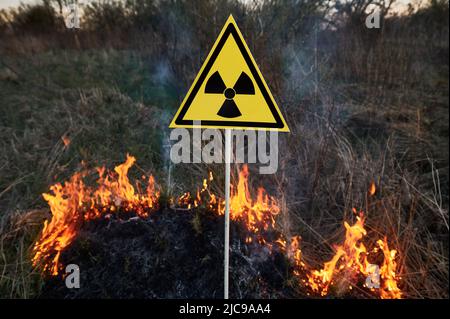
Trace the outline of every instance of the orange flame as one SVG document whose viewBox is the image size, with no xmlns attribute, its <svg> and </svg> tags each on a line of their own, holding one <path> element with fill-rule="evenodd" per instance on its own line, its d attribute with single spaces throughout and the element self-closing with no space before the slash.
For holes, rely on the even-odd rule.
<svg viewBox="0 0 450 319">
<path fill-rule="evenodd" d="M 398 277 L 396 273 L 395 250 L 389 250 L 386 238 L 377 242 L 378 247 L 374 247 L 369 253 L 361 240 L 367 233 L 364 227 L 364 219 L 361 212 L 361 216 L 358 216 L 355 224 L 351 226 L 346 222 L 344 222 L 346 233 L 344 243 L 335 247 L 335 255 L 327 262 L 325 262 L 323 268 L 319 270 L 314 270 L 307 274 L 308 279 L 307 284 L 313 291 L 323 296 L 328 294 L 330 286 L 334 284 L 333 278 L 337 276 L 345 277 L 350 280 L 360 275 L 364 278 L 371 276 L 372 265 L 368 260 L 368 256 L 377 252 L 379 247 L 382 249 L 384 257 L 382 266 L 378 269 L 382 285 L 379 289 L 379 294 L 382 299 L 397 299 L 402 297 L 401 290 L 397 287 Z M 376 288 L 370 288 L 373 293 Z M 348 288 L 352 289 L 351 284 Z"/>
<path fill-rule="evenodd" d="M 390 250 L 388 246 L 387 240 L 385 237 L 384 240 L 378 240 L 377 243 L 380 248 L 383 252 L 384 258 L 383 263 L 380 269 L 380 275 L 383 280 L 383 283 L 381 288 L 380 293 L 381 298 L 386 299 L 397 299 L 402 298 L 402 293 L 397 284 L 399 278 L 396 273 L 397 265 L 395 259 L 397 251 L 395 250 Z"/>
<path fill-rule="evenodd" d="M 245 164 L 239 174 L 239 178 L 236 192 L 232 192 L 230 200 L 230 218 L 233 220 L 243 220 L 250 232 L 257 233 L 261 230 L 266 230 L 270 227 L 275 227 L 275 217 L 280 211 L 280 210 L 274 198 L 268 196 L 262 187 L 258 188 L 257 199 L 253 200 L 250 195 L 248 184 L 248 179 L 249 173 L 247 164 L 246 166 Z M 220 214 L 224 214 L 225 209 L 223 206 Z"/>
<path fill-rule="evenodd" d="M 239 174 L 239 179 L 236 189 L 232 188 L 230 199 L 230 219 L 243 222 L 248 230 L 257 235 L 261 231 L 275 226 L 275 217 L 280 211 L 275 199 L 267 195 L 263 187 L 259 187 L 256 199 L 252 199 L 249 189 L 248 182 L 249 170 L 245 164 Z M 179 206 L 188 208 L 197 207 L 203 203 L 203 199 L 206 194 L 210 198 L 206 199 L 207 207 L 221 215 L 225 213 L 225 203 L 223 199 L 220 199 L 209 191 L 208 181 L 210 182 L 214 179 L 211 172 L 208 179 L 204 179 L 202 189 L 198 191 L 194 199 L 189 192 L 185 193 L 179 198 L 177 202 Z M 248 239 L 249 243 L 253 240 Z"/>
<path fill-rule="evenodd" d="M 375 195 L 376 191 L 376 187 L 374 182 L 371 182 L 369 189 L 369 191 L 368 191 L 370 196 L 371 196 Z"/>
<path fill-rule="evenodd" d="M 134 164 L 136 158 L 127 155 L 126 162 L 116 167 L 114 173 L 105 173 L 105 167 L 97 169 L 99 176 L 96 190 L 83 183 L 83 178 L 89 175 L 87 171 L 74 174 L 69 181 L 62 184 L 58 183 L 50 187 L 51 194 L 42 194 L 50 207 L 52 218 L 50 222 L 46 221 L 39 240 L 35 243 L 33 262 L 35 266 L 41 263 L 44 271 L 57 276 L 61 268 L 59 260 L 62 251 L 72 243 L 83 221 L 94 219 L 112 213 L 118 209 L 128 212 L 134 212 L 141 217 L 145 217 L 156 208 L 160 192 L 155 191 L 154 178 L 149 176 L 147 191 L 142 194 L 138 193 L 130 182 L 127 176 L 129 168 Z"/>
<path fill-rule="evenodd" d="M 262 187 L 258 188 L 256 199 L 252 198 L 248 183 L 249 171 L 245 164 L 240 171 L 237 186 L 232 188 L 230 203 L 230 218 L 243 224 L 248 232 L 245 241 L 248 245 L 256 243 L 266 247 L 272 252 L 275 248 L 284 253 L 293 265 L 293 273 L 312 293 L 326 296 L 339 278 L 351 281 L 350 290 L 354 282 L 370 275 L 369 256 L 381 251 L 383 255 L 383 261 L 380 267 L 380 287 L 377 294 L 382 298 L 402 298 L 402 293 L 398 286 L 399 278 L 397 274 L 396 250 L 390 250 L 386 238 L 377 241 L 374 249 L 368 250 L 362 242 L 367 233 L 364 227 L 364 217 L 362 212 L 353 211 L 357 216 L 354 225 L 344 222 L 345 238 L 343 244 L 335 246 L 335 254 L 329 261 L 325 262 L 322 269 L 316 270 L 310 268 L 302 260 L 302 254 L 300 246 L 300 235 L 287 239 L 278 231 L 278 238 L 269 240 L 266 236 L 267 232 L 276 228 L 276 216 L 281 212 L 276 199 L 268 195 Z M 96 168 L 99 176 L 96 188 L 87 186 L 83 180 L 88 175 L 87 171 L 74 174 L 69 181 L 62 184 L 58 183 L 50 187 L 51 194 L 43 194 L 44 199 L 48 202 L 52 215 L 50 222 L 46 221 L 40 238 L 35 245 L 33 262 L 35 266 L 42 265 L 43 271 L 57 276 L 61 269 L 60 258 L 61 252 L 73 242 L 81 226 L 84 222 L 121 211 L 132 213 L 144 218 L 158 209 L 159 193 L 156 189 L 154 179 L 151 175 L 147 180 L 147 189 L 142 191 L 138 184 L 135 189 L 128 177 L 128 172 L 137 159 L 128 155 L 125 163 L 115 167 L 114 172 L 107 172 L 104 167 Z M 210 191 L 209 184 L 214 180 L 211 171 L 207 179 L 203 179 L 202 188 L 193 195 L 187 191 L 176 200 L 170 199 L 170 203 L 177 203 L 178 207 L 189 209 L 204 205 L 208 210 L 223 216 L 225 208 L 224 200 Z M 371 196 L 377 191 L 373 182 L 368 191 Z M 362 286 L 375 294 L 376 290 Z"/>
<path fill-rule="evenodd" d="M 318 292 L 324 297 L 329 291 L 329 287 L 333 282 L 333 277 L 340 273 L 338 272 L 351 270 L 357 273 L 360 272 L 364 273 L 368 264 L 366 256 L 367 251 L 364 244 L 358 242 L 367 234 L 363 226 L 364 225 L 364 221 L 362 217 L 358 217 L 356 222 L 352 227 L 345 221 L 344 225 L 346 232 L 344 243 L 335 248 L 336 252 L 332 259 L 324 264 L 323 269 L 311 271 L 311 274 L 307 275 L 309 284 L 313 291 Z"/>
<path fill-rule="evenodd" d="M 63 135 L 61 138 L 61 139 L 63 142 L 65 148 L 66 148 L 70 145 L 71 141 L 66 135 Z"/>
</svg>

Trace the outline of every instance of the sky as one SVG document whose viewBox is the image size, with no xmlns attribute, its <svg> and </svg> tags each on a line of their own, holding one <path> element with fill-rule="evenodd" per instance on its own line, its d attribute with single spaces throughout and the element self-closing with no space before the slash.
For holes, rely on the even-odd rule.
<svg viewBox="0 0 450 319">
<path fill-rule="evenodd" d="M 18 6 L 21 2 L 26 3 L 32 3 L 37 2 L 34 0 L 0 0 L 0 9 L 2 9 L 10 7 L 14 7 Z"/>
<path fill-rule="evenodd" d="M 30 4 L 35 3 L 40 1 L 38 0 L 0 0 L 0 9 L 11 7 L 15 7 L 22 3 Z M 398 2 L 396 6 L 397 10 L 401 10 L 405 8 L 406 8 L 408 3 L 413 3 L 415 4 L 421 1 L 419 0 L 397 0 L 397 2 Z M 82 1 L 85 2 L 87 1 Z"/>
<path fill-rule="evenodd" d="M 36 1 L 30 0 L 0 0 L 0 8 L 16 7 L 17 6 L 21 3 L 20 2 L 28 3 L 32 3 Z"/>
</svg>

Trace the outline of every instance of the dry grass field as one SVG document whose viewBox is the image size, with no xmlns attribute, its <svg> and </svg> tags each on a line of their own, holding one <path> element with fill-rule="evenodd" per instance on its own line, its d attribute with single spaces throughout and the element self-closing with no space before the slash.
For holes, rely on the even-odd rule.
<svg viewBox="0 0 450 319">
<path fill-rule="evenodd" d="M 345 231 L 343 221 L 354 222 L 353 208 L 365 211 L 368 242 L 386 236 L 391 248 L 396 248 L 400 285 L 404 298 L 448 298 L 449 240 L 448 193 L 449 171 L 448 116 L 449 1 L 434 0 L 408 12 L 394 15 L 384 10 L 380 29 L 367 29 L 364 24 L 366 14 L 362 5 L 379 1 L 336 1 L 335 6 L 324 0 L 296 1 L 267 0 L 245 2 L 223 1 L 146 0 L 95 2 L 84 6 L 80 30 L 66 29 L 59 15 L 58 4 L 50 1 L 0 13 L 0 298 L 35 298 L 41 295 L 44 279 L 31 262 L 33 245 L 41 232 L 44 220 L 52 217 L 43 196 L 55 182 L 63 182 L 84 166 L 92 167 L 104 165 L 110 168 L 123 162 L 128 152 L 138 159 L 130 175 L 153 174 L 164 195 L 180 196 L 186 190 L 194 192 L 210 169 L 217 178 L 213 187 L 221 195 L 222 165 L 178 164 L 171 168 L 171 184 L 167 185 L 169 124 L 228 15 L 233 14 L 290 127 L 290 134 L 280 134 L 279 170 L 275 175 L 257 175 L 257 165 L 250 165 L 250 190 L 262 186 L 279 201 L 281 209 L 276 229 L 287 236 L 300 235 L 304 262 L 317 268 L 334 255 L 334 243 L 342 241 Z M 376 185 L 375 195 L 367 196 L 370 184 Z M 233 168 L 233 182 L 237 180 L 239 168 Z"/>
</svg>

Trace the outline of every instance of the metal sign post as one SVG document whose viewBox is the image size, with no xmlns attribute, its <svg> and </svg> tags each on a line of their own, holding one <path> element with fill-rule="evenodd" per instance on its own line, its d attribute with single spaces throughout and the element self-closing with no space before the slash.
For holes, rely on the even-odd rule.
<svg viewBox="0 0 450 319">
<path fill-rule="evenodd" d="M 224 248 L 224 299 L 228 299 L 229 295 L 229 239 L 230 217 L 230 174 L 231 152 L 231 129 L 226 129 L 225 132 L 225 215 Z"/>
</svg>

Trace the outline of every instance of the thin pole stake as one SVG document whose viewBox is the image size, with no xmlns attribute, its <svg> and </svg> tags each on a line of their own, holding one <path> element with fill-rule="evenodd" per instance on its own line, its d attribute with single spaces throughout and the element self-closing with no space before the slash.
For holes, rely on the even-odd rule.
<svg viewBox="0 0 450 319">
<path fill-rule="evenodd" d="M 231 152 L 231 129 L 226 129 L 225 132 L 225 223 L 224 258 L 224 299 L 228 299 L 229 293 L 229 231 L 230 223 L 229 219 L 230 213 L 230 174 Z"/>
</svg>

